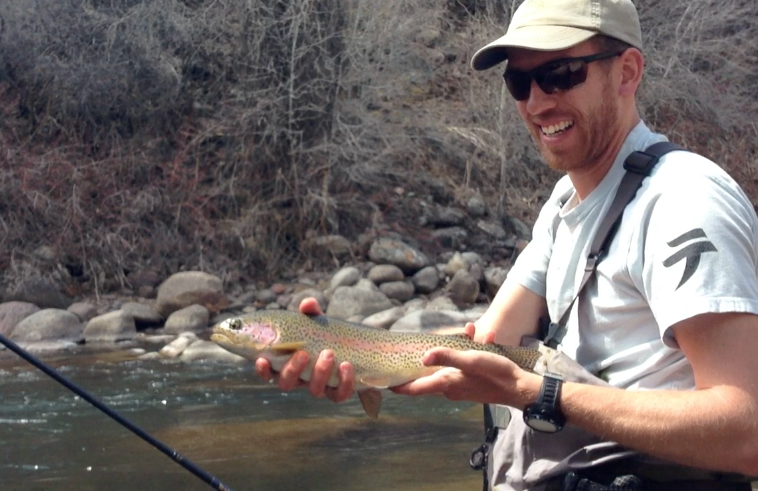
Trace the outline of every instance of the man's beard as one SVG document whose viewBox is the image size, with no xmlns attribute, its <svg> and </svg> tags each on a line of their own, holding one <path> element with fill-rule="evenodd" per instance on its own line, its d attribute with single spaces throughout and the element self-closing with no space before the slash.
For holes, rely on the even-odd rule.
<svg viewBox="0 0 758 491">
<path fill-rule="evenodd" d="M 563 172 L 576 171 L 595 166 L 598 160 L 602 158 L 607 147 L 611 142 L 614 129 L 619 125 L 618 105 L 612 94 L 609 86 L 604 86 L 600 102 L 597 107 L 585 114 L 585 118 L 581 121 L 575 121 L 575 126 L 571 129 L 578 132 L 584 130 L 582 134 L 572 136 L 579 137 L 579 146 L 585 148 L 576 148 L 570 153 L 554 153 L 547 150 L 540 137 L 540 128 L 536 129 L 537 134 L 532 134 L 532 140 L 550 168 Z"/>
</svg>

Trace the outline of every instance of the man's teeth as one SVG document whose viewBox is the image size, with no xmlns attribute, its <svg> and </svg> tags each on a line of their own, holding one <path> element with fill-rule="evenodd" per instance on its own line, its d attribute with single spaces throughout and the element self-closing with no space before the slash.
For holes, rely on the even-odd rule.
<svg viewBox="0 0 758 491">
<path fill-rule="evenodd" d="M 549 136 L 553 135 L 570 127 L 573 126 L 573 121 L 564 121 L 557 124 L 548 126 L 541 126 L 541 130 L 544 134 Z"/>
</svg>

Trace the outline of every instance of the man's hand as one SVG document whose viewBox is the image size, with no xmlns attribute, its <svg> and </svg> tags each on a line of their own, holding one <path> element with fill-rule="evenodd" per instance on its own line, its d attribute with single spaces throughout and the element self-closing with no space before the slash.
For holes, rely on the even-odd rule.
<svg viewBox="0 0 758 491">
<path fill-rule="evenodd" d="M 509 359 L 495 354 L 482 351 L 459 351 L 447 348 L 434 348 L 426 353 L 422 360 L 425 366 L 440 366 L 444 367 L 435 373 L 392 389 L 395 393 L 414 396 L 434 394 L 442 395 L 452 400 L 462 400 L 481 403 L 491 403 L 504 404 L 516 407 L 523 407 L 535 401 L 541 385 L 541 377 L 521 369 Z M 466 333 L 470 332 L 470 325 L 466 325 Z"/>
<path fill-rule="evenodd" d="M 327 387 L 327 382 L 335 368 L 334 363 L 334 353 L 330 350 L 323 350 L 315 362 L 309 383 L 299 379 L 311 361 L 308 352 L 298 350 L 282 368 L 281 372 L 275 377 L 268 360 L 260 358 L 255 362 L 256 373 L 265 380 L 277 379 L 280 389 L 287 391 L 307 384 L 311 393 L 315 397 L 326 397 L 335 402 L 341 402 L 349 398 L 354 391 L 355 379 L 353 368 L 349 362 L 343 362 L 337 367 L 338 387 L 334 388 Z M 308 315 L 324 315 L 317 301 L 313 296 L 303 300 L 299 307 L 300 313 Z"/>
</svg>

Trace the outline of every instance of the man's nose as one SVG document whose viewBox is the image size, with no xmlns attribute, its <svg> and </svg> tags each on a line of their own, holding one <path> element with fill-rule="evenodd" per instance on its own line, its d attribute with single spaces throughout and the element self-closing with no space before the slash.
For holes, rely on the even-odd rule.
<svg viewBox="0 0 758 491">
<path fill-rule="evenodd" d="M 531 115 L 537 115 L 542 113 L 555 107 L 556 103 L 554 96 L 545 93 L 539 86 L 535 80 L 532 80 L 531 83 L 529 96 L 525 101 L 527 113 Z"/>
</svg>

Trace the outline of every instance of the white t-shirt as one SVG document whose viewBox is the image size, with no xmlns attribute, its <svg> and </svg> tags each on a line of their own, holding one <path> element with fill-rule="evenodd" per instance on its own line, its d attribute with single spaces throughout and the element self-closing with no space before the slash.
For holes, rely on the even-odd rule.
<svg viewBox="0 0 758 491">
<path fill-rule="evenodd" d="M 607 252 L 571 313 L 560 349 L 615 386 L 632 390 L 669 389 L 691 389 L 695 386 L 692 368 L 678 347 L 670 327 L 683 320 L 706 312 L 747 312 L 758 314 L 758 220 L 752 205 L 735 181 L 710 160 L 689 152 L 677 151 L 665 154 L 624 211 L 621 223 Z M 624 173 L 623 162 L 629 154 L 666 139 L 639 123 L 629 134 L 608 174 L 591 194 L 579 202 L 568 177 L 561 178 L 534 225 L 533 238 L 517 260 L 505 281 L 518 283 L 546 298 L 551 319 L 556 323 L 568 308 L 581 282 L 592 239 L 613 200 Z M 511 408 L 511 423 L 499 433 L 490 457 L 489 478 L 495 490 L 544 490 L 544 478 L 627 456 L 634 453 L 567 424 L 561 433 L 547 435 L 534 432 L 524 425 L 521 412 Z"/>
<path fill-rule="evenodd" d="M 609 249 L 570 315 L 561 349 L 591 371 L 600 374 L 614 386 L 635 389 L 692 388 L 694 381 L 690 366 L 677 346 L 670 327 L 680 321 L 706 312 L 749 312 L 758 314 L 758 219 L 749 200 L 734 180 L 715 164 L 702 156 L 688 152 L 674 151 L 663 156 L 627 207 Z M 624 173 L 623 162 L 629 153 L 667 139 L 651 132 L 641 121 L 629 135 L 611 169 L 596 189 L 580 203 L 567 176 L 559 181 L 534 226 L 533 239 L 520 256 L 508 276 L 508 281 L 515 281 L 546 298 L 551 319 L 556 323 L 569 306 L 580 284 L 592 240 L 614 197 Z"/>
</svg>

